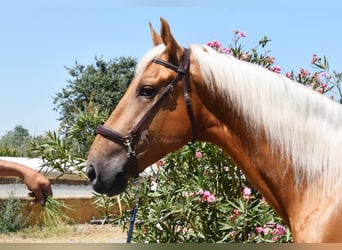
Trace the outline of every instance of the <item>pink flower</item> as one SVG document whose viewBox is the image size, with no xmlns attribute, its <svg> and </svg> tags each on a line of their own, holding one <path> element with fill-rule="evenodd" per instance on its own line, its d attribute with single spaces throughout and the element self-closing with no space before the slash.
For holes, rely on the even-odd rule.
<svg viewBox="0 0 342 250">
<path fill-rule="evenodd" d="M 202 158 L 203 154 L 202 153 L 197 151 L 195 154 L 195 157 L 199 159 L 200 158 Z"/>
<path fill-rule="evenodd" d="M 246 61 L 250 59 L 251 55 L 248 51 L 247 53 L 245 53 L 241 55 L 241 59 Z"/>
<path fill-rule="evenodd" d="M 207 197 L 207 202 L 210 203 L 214 203 L 216 199 L 215 195 L 211 194 Z"/>
<path fill-rule="evenodd" d="M 272 234 L 277 235 L 279 237 L 281 237 L 286 234 L 286 228 L 283 226 L 279 224 L 276 224 L 276 228 L 274 230 L 273 228 Z"/>
<path fill-rule="evenodd" d="M 201 196 L 203 196 L 199 198 L 199 202 L 203 203 L 206 202 L 210 203 L 214 203 L 216 199 L 215 195 L 210 193 L 210 191 L 203 191 L 201 188 L 197 193 L 197 195 Z"/>
<path fill-rule="evenodd" d="M 270 69 L 272 70 L 272 71 L 276 73 L 281 73 L 281 67 L 280 66 L 276 66 Z"/>
<path fill-rule="evenodd" d="M 237 216 L 241 214 L 240 213 L 239 210 L 235 209 L 233 211 L 233 215 Z"/>
<path fill-rule="evenodd" d="M 210 47 L 212 47 L 212 42 L 207 42 L 206 45 Z"/>
<path fill-rule="evenodd" d="M 275 58 L 273 57 L 267 56 L 266 59 L 267 63 L 273 64 L 275 60 Z"/>
<path fill-rule="evenodd" d="M 237 209 L 234 209 L 233 212 L 233 214 L 229 217 L 231 221 L 232 221 L 241 214 L 240 213 Z"/>
<path fill-rule="evenodd" d="M 311 64 L 315 64 L 318 60 L 318 58 L 317 54 L 313 54 L 311 62 Z"/>
<path fill-rule="evenodd" d="M 207 42 L 206 45 L 216 50 L 217 51 L 219 51 L 222 46 L 223 45 L 216 40 L 211 41 L 213 42 Z"/>
<path fill-rule="evenodd" d="M 263 232 L 263 227 L 257 227 L 256 230 L 257 233 L 260 234 Z"/>
<path fill-rule="evenodd" d="M 310 75 L 310 71 L 306 70 L 302 68 L 301 67 L 300 72 L 301 77 L 306 77 Z"/>
<path fill-rule="evenodd" d="M 324 94 L 325 91 L 327 87 L 327 84 L 323 83 L 320 83 L 319 86 L 317 86 L 315 90 L 320 93 L 323 94 Z"/>
<path fill-rule="evenodd" d="M 260 200 L 260 204 L 263 205 L 267 205 L 268 204 L 264 197 L 262 195 L 262 198 Z"/>
<path fill-rule="evenodd" d="M 306 88 L 312 89 L 313 89 L 313 88 L 312 84 L 308 84 L 304 86 L 308 87 Z"/>
<path fill-rule="evenodd" d="M 204 192 L 201 188 L 197 193 L 197 195 L 203 195 Z"/>
<path fill-rule="evenodd" d="M 279 237 L 275 236 L 270 239 L 273 241 L 277 241 L 279 239 L 277 238 Z"/>
<path fill-rule="evenodd" d="M 233 31 L 234 35 L 238 35 L 240 37 L 246 37 L 247 36 L 246 33 L 238 30 L 235 30 Z"/>
<path fill-rule="evenodd" d="M 262 227 L 264 228 L 261 230 L 263 230 L 263 234 L 266 235 L 268 235 L 270 230 L 270 229 L 266 227 Z"/>
<path fill-rule="evenodd" d="M 210 191 L 204 191 L 203 195 L 204 195 L 205 198 L 209 197 L 211 195 Z"/>
<path fill-rule="evenodd" d="M 216 40 L 214 40 L 213 43 L 213 47 L 217 49 L 221 47 L 221 44 Z"/>
<path fill-rule="evenodd" d="M 221 51 L 221 53 L 226 54 L 231 54 L 231 49 L 229 48 L 223 47 Z"/>
<path fill-rule="evenodd" d="M 287 72 L 286 75 L 286 77 L 291 78 L 292 78 L 293 75 L 292 72 Z"/>
<path fill-rule="evenodd" d="M 164 161 L 162 160 L 160 160 L 156 163 L 157 167 L 163 167 L 164 165 Z"/>
<path fill-rule="evenodd" d="M 274 222 L 268 222 L 270 223 L 266 223 L 263 227 L 258 227 L 257 226 L 256 231 L 258 234 L 269 235 L 273 238 L 271 238 L 272 241 L 276 241 L 284 235 L 286 234 L 286 229 L 283 225 L 272 223 Z"/>
<path fill-rule="evenodd" d="M 247 202 L 250 198 L 251 194 L 251 189 L 247 187 L 246 186 L 242 192 L 243 193 L 243 197 Z"/>
<path fill-rule="evenodd" d="M 206 45 L 217 50 L 223 45 L 216 40 L 211 41 L 213 42 L 207 42 Z"/>
<path fill-rule="evenodd" d="M 316 72 L 315 71 L 313 78 L 314 76 L 315 80 L 320 81 L 320 73 Z"/>
</svg>

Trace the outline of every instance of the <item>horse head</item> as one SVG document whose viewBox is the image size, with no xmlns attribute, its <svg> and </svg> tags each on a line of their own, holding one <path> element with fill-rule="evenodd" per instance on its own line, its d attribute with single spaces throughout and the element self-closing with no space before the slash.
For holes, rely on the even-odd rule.
<svg viewBox="0 0 342 250">
<path fill-rule="evenodd" d="M 111 195 L 117 194 L 125 190 L 129 178 L 135 177 L 147 167 L 161 158 L 168 153 L 177 149 L 191 140 L 195 133 L 195 113 L 190 102 L 196 103 L 196 99 L 193 94 L 195 90 L 192 88 L 191 75 L 189 71 L 190 57 L 190 51 L 180 46 L 176 41 L 171 33 L 168 23 L 161 17 L 161 35 L 158 35 L 150 24 L 152 39 L 154 46 L 141 60 L 137 66 L 136 73 L 127 91 L 104 125 L 97 129 L 98 133 L 90 149 L 87 161 L 87 174 L 93 185 L 95 191 Z"/>
</svg>

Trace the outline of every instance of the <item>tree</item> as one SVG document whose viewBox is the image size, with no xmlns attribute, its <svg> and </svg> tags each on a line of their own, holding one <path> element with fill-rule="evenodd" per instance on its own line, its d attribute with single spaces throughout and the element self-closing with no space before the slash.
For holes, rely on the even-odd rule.
<svg viewBox="0 0 342 250">
<path fill-rule="evenodd" d="M 82 65 L 77 62 L 75 66 L 71 68 L 67 68 L 71 77 L 68 81 L 69 84 L 54 96 L 55 111 L 59 111 L 62 131 L 66 131 L 70 126 L 75 123 L 80 114 L 88 108 L 90 102 L 91 105 L 107 115 L 112 111 L 122 97 L 134 75 L 134 69 L 136 65 L 136 60 L 130 57 L 122 57 L 106 62 L 104 59 L 95 57 L 95 63 L 87 66 Z"/>
<path fill-rule="evenodd" d="M 54 96 L 55 111 L 59 111 L 61 124 L 60 125 L 62 135 L 65 135 L 66 140 L 70 139 L 73 146 L 75 154 L 80 156 L 85 155 L 91 144 L 95 134 L 95 128 L 104 121 L 115 107 L 125 92 L 134 75 L 134 71 L 136 64 L 136 60 L 130 57 L 122 57 L 106 61 L 104 59 L 95 57 L 95 63 L 87 66 L 82 65 L 77 62 L 75 66 L 71 68 L 67 68 L 71 77 L 68 81 L 69 84 Z"/>
<path fill-rule="evenodd" d="M 49 172 L 51 168 L 56 169 L 62 173 L 73 173 L 81 175 L 84 170 L 85 156 L 95 136 L 95 130 L 98 125 L 104 122 L 122 97 L 134 75 L 136 61 L 130 57 L 111 60 L 107 62 L 100 58 L 95 58 L 95 63 L 87 66 L 78 63 L 72 68 L 67 68 L 71 77 L 68 81 L 69 84 L 58 93 L 54 97 L 55 110 L 60 112 L 61 129 L 60 133 L 50 132 L 42 139 L 32 141 L 29 149 L 32 154 L 43 159 L 43 163 L 42 168 Z"/>
<path fill-rule="evenodd" d="M 27 148 L 29 144 L 32 139 L 32 136 L 30 135 L 28 130 L 26 129 L 21 125 L 16 125 L 13 130 L 9 131 L 3 136 L 2 136 L 0 141 L 1 153 L 2 155 L 11 156 L 27 156 L 26 148 Z"/>
</svg>

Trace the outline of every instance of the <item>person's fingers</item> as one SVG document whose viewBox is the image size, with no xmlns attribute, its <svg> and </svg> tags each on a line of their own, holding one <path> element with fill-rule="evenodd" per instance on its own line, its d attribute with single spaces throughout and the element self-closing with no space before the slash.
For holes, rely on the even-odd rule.
<svg viewBox="0 0 342 250">
<path fill-rule="evenodd" d="M 46 196 L 52 196 L 53 194 L 52 190 L 51 185 L 50 183 L 47 184 L 42 187 L 43 191 L 43 194 Z"/>
<path fill-rule="evenodd" d="M 30 203 L 28 204 L 33 205 L 37 204 L 37 199 L 35 194 L 33 193 L 35 192 L 29 192 L 28 195 L 31 199 L 32 198 L 31 200 L 30 198 Z"/>
<path fill-rule="evenodd" d="M 37 200 L 37 202 L 41 204 L 42 205 L 44 205 L 45 204 L 46 196 L 45 197 L 41 190 L 39 190 L 35 192 L 35 196 Z"/>
<path fill-rule="evenodd" d="M 47 195 L 44 195 L 44 194 L 41 189 L 38 189 L 33 191 L 28 194 L 30 197 L 35 198 L 29 203 L 32 205 L 38 203 L 41 205 L 44 205 L 46 200 Z"/>
</svg>

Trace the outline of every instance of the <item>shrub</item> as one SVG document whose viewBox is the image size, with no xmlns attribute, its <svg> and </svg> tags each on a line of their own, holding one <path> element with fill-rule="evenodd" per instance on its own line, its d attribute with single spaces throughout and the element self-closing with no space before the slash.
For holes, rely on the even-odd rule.
<svg viewBox="0 0 342 250">
<path fill-rule="evenodd" d="M 3 233 L 15 232 L 25 227 L 28 221 L 28 218 L 25 218 L 21 212 L 22 204 L 21 205 L 21 200 L 13 195 L 12 191 L 7 198 L 0 201 L 0 232 Z"/>
<path fill-rule="evenodd" d="M 287 242 L 292 240 L 288 229 L 283 225 L 281 219 L 275 215 L 272 209 L 256 191 L 252 189 L 250 184 L 231 160 L 222 150 L 215 146 L 207 143 L 196 143 L 196 144 L 184 147 L 179 151 L 169 154 L 164 160 L 160 161 L 150 174 L 142 177 L 143 179 L 140 190 L 136 228 L 133 235 L 133 240 L 137 242 L 263 242 L 267 241 L 274 242 Z M 132 185 L 131 190 L 122 195 L 122 201 L 126 203 L 128 207 L 132 207 L 133 198 L 129 195 L 134 194 Z M 120 222 L 127 221 L 131 211 L 127 211 Z"/>
</svg>

